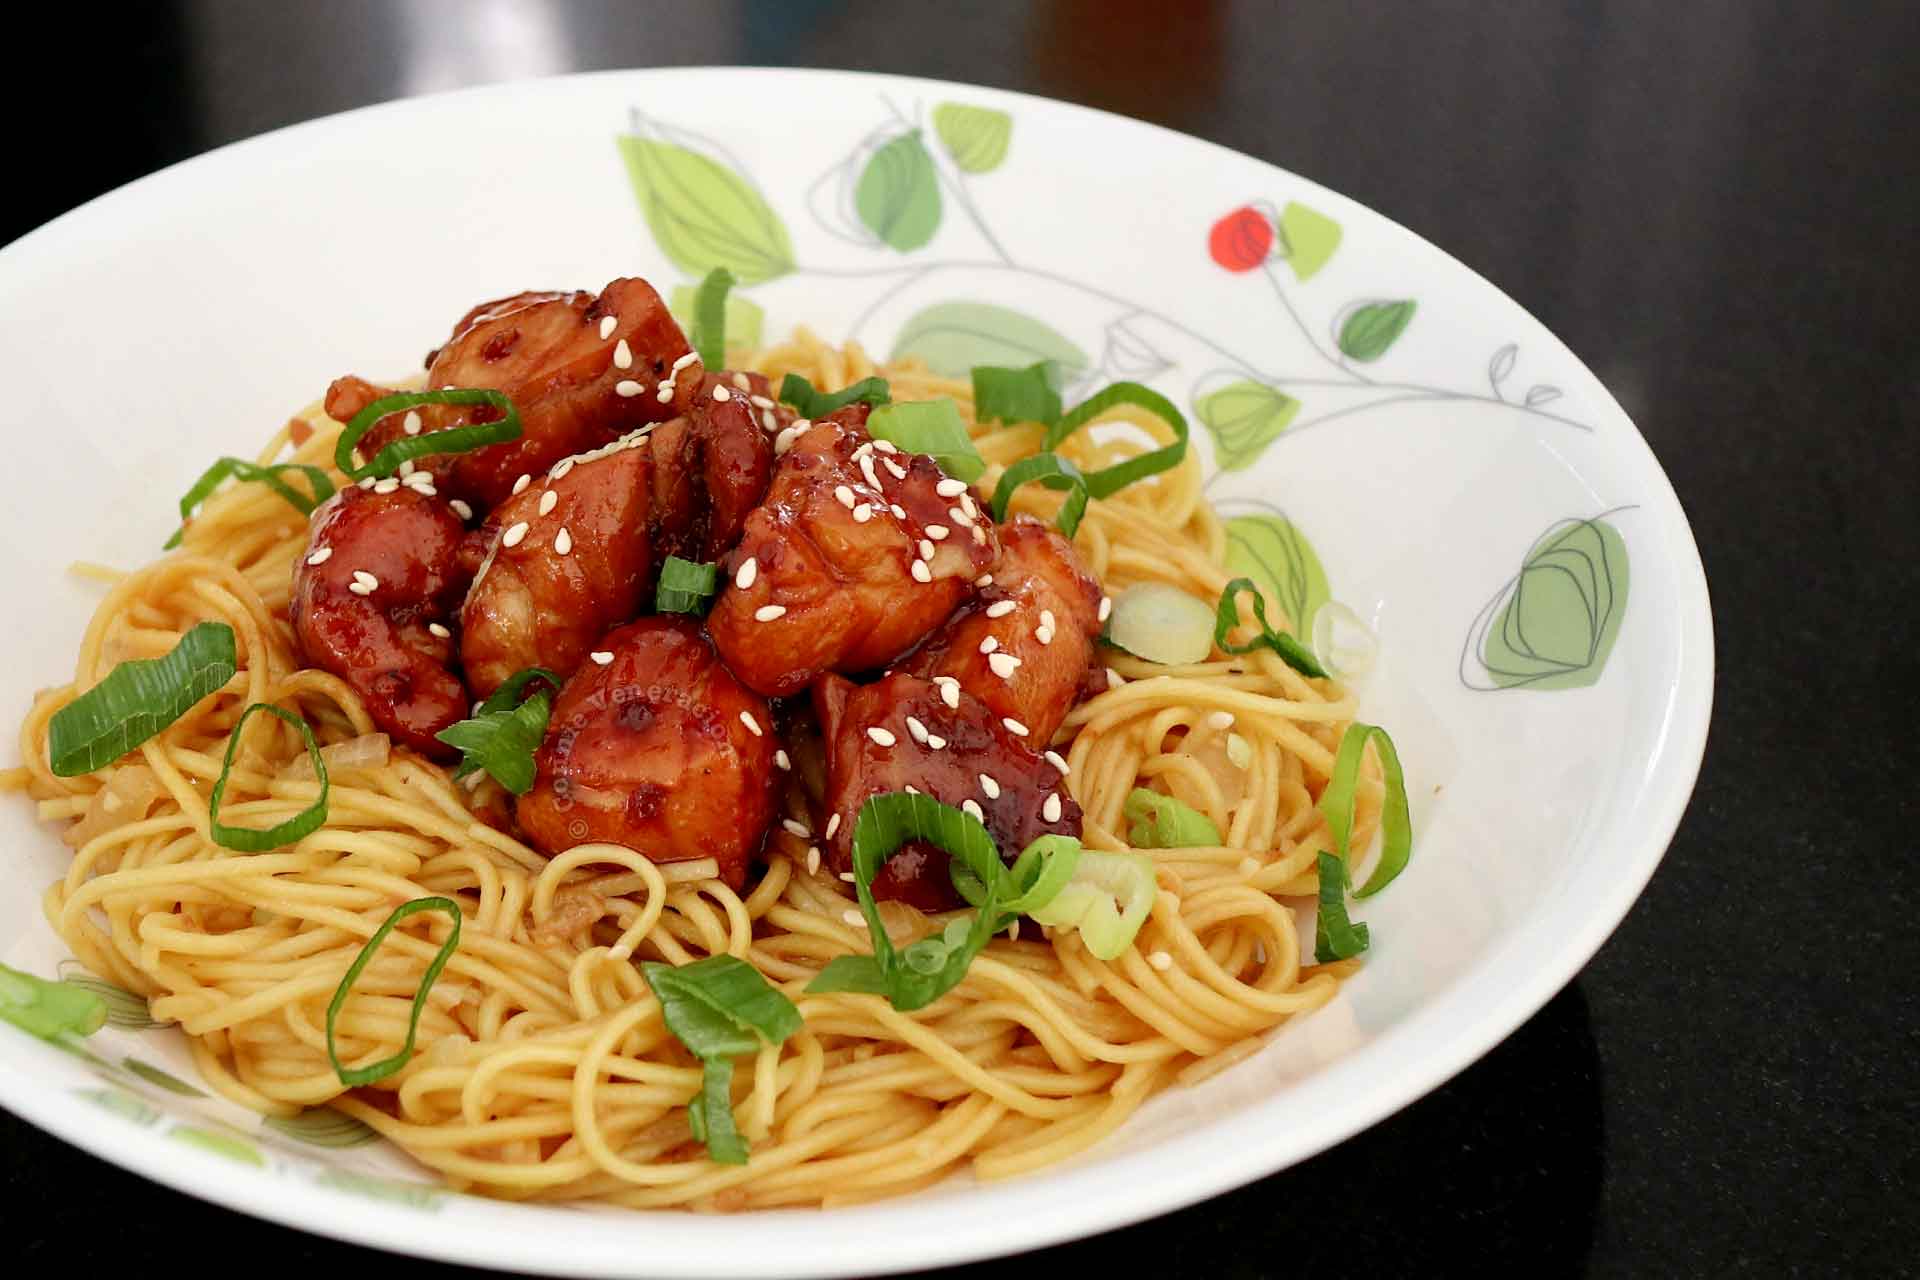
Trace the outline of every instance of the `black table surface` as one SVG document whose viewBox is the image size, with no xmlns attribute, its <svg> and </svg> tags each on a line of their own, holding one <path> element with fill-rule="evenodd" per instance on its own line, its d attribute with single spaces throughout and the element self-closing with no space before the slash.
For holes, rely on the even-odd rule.
<svg viewBox="0 0 1920 1280">
<path fill-rule="evenodd" d="M 1799 0 L 1233 4 L 1183 0 L 1061 0 L 1029 6 L 830 3 L 577 4 L 478 0 L 146 3 L 45 13 L 11 44 L 0 243 L 104 190 L 192 154 L 281 125 L 413 92 L 579 69 L 696 64 L 824 65 L 926 75 L 1030 91 L 1119 111 L 1222 143 L 1328 184 L 1417 230 L 1504 288 L 1580 353 L 1630 412 L 1672 478 L 1694 526 L 1713 593 L 1719 668 L 1713 734 L 1692 806 L 1646 895 L 1582 974 L 1501 1046 L 1425 1099 L 1326 1154 L 1206 1204 L 993 1267 L 1324 1276 L 1422 1273 L 1460 1262 L 1507 1262 L 1541 1274 L 1895 1273 L 1920 1268 L 1920 1023 L 1915 1011 L 1920 863 L 1910 727 L 1920 580 L 1914 499 L 1920 487 L 1920 146 L 1920 11 L 1908 0 Z M 0 1112 L 0 1193 L 13 1254 L 42 1269 L 121 1270 L 158 1256 L 252 1266 L 449 1273 L 239 1217 L 103 1164 Z"/>
</svg>

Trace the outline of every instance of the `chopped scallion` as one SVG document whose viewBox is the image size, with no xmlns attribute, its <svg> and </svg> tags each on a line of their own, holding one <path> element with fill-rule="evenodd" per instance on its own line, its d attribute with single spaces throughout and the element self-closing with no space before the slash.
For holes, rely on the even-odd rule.
<svg viewBox="0 0 1920 1280">
<path fill-rule="evenodd" d="M 1223 844 L 1221 833 L 1211 819 L 1175 798 L 1147 788 L 1134 788 L 1123 803 L 1123 816 L 1132 822 L 1127 842 L 1136 848 L 1217 847 Z"/>
<path fill-rule="evenodd" d="M 208 467 L 178 502 L 182 524 L 164 545 L 164 549 L 173 549 L 181 543 L 186 525 L 194 510 L 210 496 L 229 477 L 242 481 L 263 484 L 306 516 L 310 515 L 318 505 L 334 496 L 335 488 L 322 468 L 306 464 L 292 463 L 262 465 L 234 457 L 221 457 Z M 306 477 L 312 489 L 310 498 L 280 478 L 287 472 L 296 472 Z"/>
<path fill-rule="evenodd" d="M 1412 838 L 1409 806 L 1402 767 L 1390 735 L 1379 727 L 1353 721 L 1343 735 L 1331 777 L 1319 803 L 1334 840 L 1335 852 L 1343 867 L 1348 866 L 1361 762 L 1369 740 L 1374 744 L 1379 757 L 1386 794 L 1381 815 L 1382 847 L 1379 861 L 1365 885 L 1355 895 L 1363 898 L 1376 894 L 1400 874 L 1410 859 Z"/>
<path fill-rule="evenodd" d="M 78 776 L 104 767 L 170 726 L 202 699 L 225 686 L 238 670 L 234 629 L 222 622 L 201 622 L 189 630 L 168 654 L 156 659 L 135 659 L 118 664 L 103 680 L 54 714 L 49 724 L 49 764 L 57 776 Z"/>
<path fill-rule="evenodd" d="M 392 475 L 402 463 L 430 455 L 463 453 L 519 438 L 523 432 L 520 416 L 509 398 L 498 390 L 479 388 L 454 388 L 432 391 L 398 393 L 373 401 L 351 419 L 336 442 L 335 466 L 352 479 Z M 392 414 L 424 405 L 489 405 L 499 410 L 502 416 L 494 421 L 403 437 L 387 444 L 365 465 L 356 465 L 353 456 L 356 444 L 379 422 Z"/>
<path fill-rule="evenodd" d="M 935 400 L 891 403 L 876 409 L 868 420 L 867 430 L 874 439 L 888 441 L 907 451 L 931 455 L 947 475 L 971 484 L 985 471 L 985 463 L 974 446 L 953 400 L 944 397 Z"/>
<path fill-rule="evenodd" d="M 656 591 L 656 611 L 701 615 L 718 589 L 717 564 L 696 562 L 669 555 L 663 564 Z"/>
<path fill-rule="evenodd" d="M 524 795 L 531 789 L 536 777 L 535 752 L 543 740 L 551 710 L 551 697 L 544 690 L 519 700 L 528 685 L 538 679 L 558 691 L 563 684 L 555 672 L 535 666 L 515 673 L 484 700 L 474 715 L 435 734 L 437 739 L 462 751 L 463 758 L 454 775 L 456 780 L 482 769 L 515 795 Z"/>
<path fill-rule="evenodd" d="M 1083 850 L 1068 881 L 1049 902 L 1029 913 L 1035 921 L 1053 928 L 1076 930 L 1090 953 L 1100 960 L 1113 960 L 1130 947 L 1151 910 L 1158 892 L 1153 861 L 1145 854 Z"/>
<path fill-rule="evenodd" d="M 320 827 L 325 821 L 328 810 L 330 783 L 324 757 L 311 728 L 301 716 L 270 703 L 253 703 L 243 711 L 229 737 L 221 771 L 209 797 L 208 820 L 211 839 L 222 847 L 244 852 L 264 852 L 296 842 Z M 265 711 L 295 727 L 303 738 L 318 785 L 318 794 L 313 804 L 286 821 L 266 829 L 230 826 L 221 821 L 219 815 L 244 728 L 249 718 L 259 711 Z"/>
<path fill-rule="evenodd" d="M 854 402 L 863 400 L 876 408 L 890 403 L 890 389 L 885 379 L 873 375 L 835 393 L 823 393 L 816 390 L 808 379 L 798 374 L 789 373 L 784 376 L 778 398 L 792 407 L 801 417 L 817 421 Z"/>
<path fill-rule="evenodd" d="M 1277 631 L 1268 623 L 1263 595 L 1249 578 L 1241 577 L 1228 582 L 1217 605 L 1213 642 L 1225 653 L 1235 655 L 1244 654 L 1263 646 L 1270 648 L 1295 670 L 1308 677 L 1323 678 L 1328 674 L 1307 646 L 1290 633 Z M 1231 644 L 1226 637 L 1239 623 L 1237 596 L 1243 593 L 1252 593 L 1253 609 L 1261 633 L 1253 639 L 1241 645 Z"/>
<path fill-rule="evenodd" d="M 726 353 L 725 330 L 727 295 L 736 281 L 730 271 L 723 267 L 716 267 L 709 272 L 698 288 L 689 338 L 703 365 L 709 372 L 718 372 L 724 366 Z"/>
<path fill-rule="evenodd" d="M 1138 382 L 1124 381 L 1114 383 L 1065 413 L 1049 429 L 1042 444 L 1045 449 L 1055 450 L 1069 435 L 1119 404 L 1130 404 L 1146 410 L 1167 423 L 1177 438 L 1170 444 L 1084 476 L 1088 490 L 1093 498 L 1105 498 L 1134 482 L 1171 469 L 1185 457 L 1190 429 L 1182 413 L 1165 397 Z"/>
<path fill-rule="evenodd" d="M 1371 943 L 1367 924 L 1350 922 L 1345 906 L 1346 864 L 1340 857 L 1323 851 L 1317 855 L 1318 887 L 1315 957 L 1317 962 L 1325 963 L 1352 958 L 1364 952 Z"/>
<path fill-rule="evenodd" d="M 976 365 L 971 371 L 976 420 L 982 422 L 998 421 L 1009 424 L 1033 422 L 1050 427 L 1062 414 L 1062 401 L 1052 382 L 1053 365 L 1044 360 L 1023 369 Z"/>
<path fill-rule="evenodd" d="M 1064 537 L 1073 539 L 1090 499 L 1085 477 L 1071 461 L 1055 453 L 1043 452 L 1020 460 L 1003 472 L 990 503 L 996 522 L 1003 521 L 1014 492 L 1026 483 L 1037 482 L 1051 489 L 1066 489 L 1068 493 L 1056 519 L 1056 525 Z"/>
<path fill-rule="evenodd" d="M 449 897 L 424 897 L 399 905 L 364 945 L 348 969 L 328 1005 L 325 1025 L 327 1054 L 342 1085 L 353 1087 L 378 1082 L 405 1066 L 413 1053 L 418 1027 L 428 994 L 457 948 L 461 932 L 462 914 L 458 903 Z M 384 940 L 400 922 L 417 913 L 432 910 L 443 911 L 453 922 L 448 936 L 428 966 L 413 999 L 407 1033 L 400 1052 L 362 1068 L 347 1068 L 339 1058 L 336 1045 L 336 1022 L 352 988 Z"/>
<path fill-rule="evenodd" d="M 718 1163 L 745 1164 L 749 1148 L 734 1124 L 730 1101 L 734 1057 L 759 1050 L 762 1043 L 779 1044 L 801 1029 L 803 1022 L 796 1006 L 751 965 L 735 956 L 720 954 L 682 966 L 650 961 L 641 965 L 643 975 L 659 1001 L 665 1026 L 703 1063 L 703 1089 L 688 1110 L 695 1138 L 707 1144 L 710 1157 Z"/>
</svg>

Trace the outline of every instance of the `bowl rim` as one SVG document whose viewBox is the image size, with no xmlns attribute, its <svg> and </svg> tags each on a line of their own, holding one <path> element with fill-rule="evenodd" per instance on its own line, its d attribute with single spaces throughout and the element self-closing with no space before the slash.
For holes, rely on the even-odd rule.
<svg viewBox="0 0 1920 1280">
<path fill-rule="evenodd" d="M 1060 1243 L 1172 1212 L 1307 1159 L 1425 1096 L 1500 1043 L 1574 977 L 1623 919 L 1665 854 L 1693 792 L 1707 741 L 1715 683 L 1715 653 L 1709 590 L 1696 541 L 1670 480 L 1630 416 L 1594 376 L 1595 409 L 1625 427 L 1617 443 L 1648 483 L 1643 504 L 1660 515 L 1678 596 L 1669 604 L 1678 643 L 1653 757 L 1664 762 L 1607 841 L 1623 855 L 1562 920 L 1574 873 L 1554 884 L 1531 913 L 1443 992 L 1376 1036 L 1343 1063 L 1338 1089 L 1306 1080 L 1236 1111 L 1233 1123 L 1247 1135 L 1273 1129 L 1273 1111 L 1294 1091 L 1319 1087 L 1326 1103 L 1287 1130 L 1285 1142 L 1217 1142 L 1215 1121 L 1141 1151 L 1078 1159 L 1056 1170 L 964 1192 L 993 1230 L 904 1232 L 880 1230 L 921 1207 L 943 1214 L 953 1202 L 916 1196 L 833 1210 L 771 1210 L 711 1218 L 672 1210 L 607 1213 L 500 1202 L 448 1193 L 448 1211 L 433 1218 L 304 1182 L 291 1198 L 284 1182 L 205 1151 L 146 1140 L 127 1143 L 128 1128 L 67 1092 L 45 1089 L 13 1063 L 0 1058 L 0 1106 L 66 1142 L 175 1190 L 276 1223 L 366 1246 L 482 1267 L 567 1275 L 806 1276 L 888 1272 L 986 1259 Z M 1303 187 L 1357 207 L 1423 245 L 1527 316 L 1554 351 L 1590 374 L 1589 367 L 1527 309 L 1454 256 L 1379 211 L 1256 156 L 1132 117 L 1036 94 L 927 77 L 815 68 L 693 66 L 613 69 L 490 84 L 377 103 L 281 127 L 196 155 L 112 189 L 0 247 L 0 289 L 10 273 L 84 235 L 94 223 L 178 183 L 195 184 L 305 135 L 357 126 L 370 118 L 570 90 L 583 81 L 743 78 L 805 81 L 814 87 L 878 86 L 957 92 L 1071 116 L 1096 129 L 1147 129 L 1169 143 L 1254 162 Z M 714 1248 L 745 1230 L 764 1239 L 754 1259 Z M 1469 976 L 1493 968 L 1514 976 L 1489 1001 Z M 649 1235 L 649 1257 L 634 1256 L 632 1233 L 665 1224 L 673 1230 Z M 449 1224 L 464 1205 L 482 1210 L 459 1221 L 462 1231 L 421 1232 L 422 1223 Z M 584 1228 L 563 1234 L 521 1228 L 554 1224 L 556 1209 Z M 1422 1046 L 1410 1069 L 1399 1066 L 1394 1051 L 1412 1041 Z M 858 1257 L 838 1246 L 858 1234 Z"/>
</svg>

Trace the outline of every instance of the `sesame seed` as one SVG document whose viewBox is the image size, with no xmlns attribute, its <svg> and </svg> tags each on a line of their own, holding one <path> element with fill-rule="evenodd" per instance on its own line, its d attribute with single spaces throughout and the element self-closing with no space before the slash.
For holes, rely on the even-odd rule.
<svg viewBox="0 0 1920 1280">
<path fill-rule="evenodd" d="M 862 455 L 858 461 L 863 474 L 869 486 L 877 490 L 881 488 L 881 483 L 876 473 L 870 456 Z"/>
<path fill-rule="evenodd" d="M 929 734 L 926 745 L 932 750 L 943 750 L 947 744 L 947 740 L 937 735 Z"/>
<path fill-rule="evenodd" d="M 464 501 L 456 498 L 451 500 L 449 504 L 454 513 L 462 520 L 471 520 L 473 513 L 471 506 Z"/>
<path fill-rule="evenodd" d="M 864 922 L 860 911 L 849 909 L 842 912 L 842 920 L 852 926 L 858 926 Z M 851 875 L 843 873 L 844 877 L 851 880 Z"/>
<path fill-rule="evenodd" d="M 511 493 L 516 496 L 525 490 L 529 485 L 531 481 L 531 474 L 523 474 L 516 480 Z"/>
<path fill-rule="evenodd" d="M 994 581 L 993 575 L 989 573 L 981 575 L 975 579 L 975 583 L 976 587 L 984 588 L 992 585 Z"/>
<path fill-rule="evenodd" d="M 979 515 L 979 510 L 970 492 L 962 495 L 961 506 L 965 513 L 970 517 L 977 519 Z"/>
<path fill-rule="evenodd" d="M 1171 969 L 1173 965 L 1173 960 L 1170 954 L 1164 950 L 1156 950 L 1149 955 L 1148 959 L 1153 968 L 1163 972 Z"/>
<path fill-rule="evenodd" d="M 604 341 L 611 336 L 617 326 L 618 320 L 616 315 L 605 315 L 600 321 L 598 333 L 600 339 Z"/>
<path fill-rule="evenodd" d="M 978 803 L 970 798 L 962 801 L 961 809 L 976 820 L 984 822 L 984 813 Z"/>
<path fill-rule="evenodd" d="M 785 607 L 777 604 L 770 604 L 759 607 L 753 615 L 756 622 L 769 622 L 784 616 L 787 611 Z"/>
<path fill-rule="evenodd" d="M 891 441 L 884 439 L 877 439 L 872 442 L 874 448 L 884 453 L 890 454 L 894 454 L 898 452 L 897 446 Z"/>
<path fill-rule="evenodd" d="M 990 799 L 998 799 L 1001 794 L 1001 789 L 996 779 L 988 774 L 982 773 L 977 775 L 981 790 Z"/>
<path fill-rule="evenodd" d="M 675 392 L 675 384 L 671 381 L 664 381 L 657 387 L 656 399 L 658 403 L 665 404 L 671 400 Z"/>
<path fill-rule="evenodd" d="M 349 590 L 363 596 L 370 595 L 379 585 L 376 576 L 364 570 L 355 570 L 353 574 L 354 581 L 349 585 Z"/>
<path fill-rule="evenodd" d="M 979 642 L 978 650 L 981 654 L 990 655 L 999 649 L 999 640 L 990 634 Z"/>
<path fill-rule="evenodd" d="M 889 504 L 889 510 L 896 519 L 904 520 L 906 517 L 906 513 L 902 507 L 897 504 Z"/>
<path fill-rule="evenodd" d="M 776 767 L 783 771 L 789 771 L 791 767 L 790 759 L 784 749 L 778 749 L 775 754 L 775 761 Z"/>
<path fill-rule="evenodd" d="M 1050 793 L 1044 803 L 1042 809 L 1043 819 L 1048 822 L 1058 822 L 1062 813 L 1062 804 L 1058 793 Z"/>
<path fill-rule="evenodd" d="M 718 385 L 713 388 L 712 396 L 715 401 L 723 403 L 730 401 L 732 398 L 732 392 L 724 385 Z"/>
<path fill-rule="evenodd" d="M 925 531 L 928 537 L 936 541 L 946 540 L 950 533 L 949 529 L 945 526 L 937 524 L 927 525 Z"/>
<path fill-rule="evenodd" d="M 1043 608 L 1040 613 L 1040 618 L 1041 624 L 1050 630 L 1056 628 L 1057 624 L 1056 618 L 1053 612 L 1049 609 Z"/>
<path fill-rule="evenodd" d="M 415 473 L 415 463 L 410 459 L 401 461 L 394 474 L 404 482 Z"/>
<path fill-rule="evenodd" d="M 1054 635 L 1053 630 L 1043 625 L 1036 628 L 1034 634 L 1039 643 L 1044 646 L 1050 645 Z"/>
<path fill-rule="evenodd" d="M 839 874 L 838 878 L 848 883 L 856 883 L 854 873 L 850 872 L 843 872 Z"/>
<path fill-rule="evenodd" d="M 850 510 L 855 506 L 855 495 L 849 486 L 843 484 L 835 487 L 834 494 L 837 501 Z"/>
<path fill-rule="evenodd" d="M 964 528 L 972 529 L 974 521 L 963 511 L 956 507 L 948 509 L 948 516 L 954 523 Z"/>
<path fill-rule="evenodd" d="M 1044 758 L 1050 763 L 1064 776 L 1070 774 L 1070 767 L 1067 761 L 1056 751 L 1049 749 L 1044 754 Z"/>
<path fill-rule="evenodd" d="M 807 428 L 805 424 L 797 423 L 782 431 L 777 435 L 774 444 L 774 449 L 776 456 L 782 455 L 789 450 L 797 439 Z"/>
<path fill-rule="evenodd" d="M 824 831 L 825 838 L 830 839 L 835 835 L 840 824 L 840 815 L 837 813 L 831 815 Z"/>
<path fill-rule="evenodd" d="M 988 540 L 985 531 L 980 527 L 976 525 L 970 531 L 972 539 L 976 544 L 982 546 L 986 545 Z"/>
<path fill-rule="evenodd" d="M 428 625 L 429 633 L 435 637 L 444 639 L 450 638 L 451 634 L 450 630 L 442 624 L 435 622 Z"/>
<path fill-rule="evenodd" d="M 873 442 L 869 440 L 857 446 L 853 452 L 852 456 L 857 459 L 863 458 L 872 452 L 873 448 Z"/>
<path fill-rule="evenodd" d="M 1110 690 L 1118 690 L 1125 682 L 1118 672 L 1109 666 L 1106 671 L 1107 684 Z"/>
<path fill-rule="evenodd" d="M 988 664 L 993 673 L 1004 680 L 1011 680 L 1016 670 L 1021 664 L 1021 659 L 1009 653 L 999 652 L 988 656 Z"/>
<path fill-rule="evenodd" d="M 374 487 L 374 493 L 383 495 L 395 492 L 400 486 L 400 480 L 389 477 L 378 481 Z"/>
<path fill-rule="evenodd" d="M 1010 732 L 1017 736 L 1022 737 L 1028 736 L 1029 730 L 1024 724 L 1010 717 L 1002 718 L 1002 725 Z"/>
<path fill-rule="evenodd" d="M 732 374 L 732 381 L 735 387 L 744 392 L 750 390 L 751 384 L 746 374 L 740 371 L 737 371 Z"/>
<path fill-rule="evenodd" d="M 1097 620 L 1104 623 L 1110 615 L 1112 607 L 1112 599 L 1107 596 L 1103 596 L 1098 607 Z"/>
<path fill-rule="evenodd" d="M 538 514 L 543 516 L 552 512 L 558 501 L 558 494 L 549 489 L 543 492 L 538 504 Z"/>
<path fill-rule="evenodd" d="M 689 351 L 676 359 L 671 366 L 670 372 L 676 374 L 696 362 L 699 358 L 697 352 Z"/>
<path fill-rule="evenodd" d="M 966 491 L 968 486 L 965 482 L 952 478 L 946 478 L 937 483 L 935 487 L 936 494 L 944 498 L 951 498 L 959 496 Z"/>
<path fill-rule="evenodd" d="M 1231 728 L 1235 721 L 1235 717 L 1233 713 L 1221 710 L 1217 710 L 1207 715 L 1205 722 L 1208 727 L 1215 730 L 1223 730 Z"/>
<path fill-rule="evenodd" d="M 501 543 L 504 547 L 511 548 L 516 546 L 524 539 L 530 527 L 527 522 L 522 521 L 510 526 L 502 536 Z"/>
<path fill-rule="evenodd" d="M 748 397 L 751 404 L 764 410 L 769 410 L 775 407 L 775 402 L 765 395 L 753 394 Z"/>
<path fill-rule="evenodd" d="M 756 557 L 749 557 L 740 566 L 735 576 L 735 584 L 738 589 L 744 590 L 750 588 L 757 577 L 758 566 Z"/>
<path fill-rule="evenodd" d="M 743 709 L 739 713 L 738 717 L 742 724 L 756 737 L 762 736 L 763 732 L 757 720 L 751 712 Z"/>
<path fill-rule="evenodd" d="M 557 555 L 565 556 L 570 553 L 573 543 L 569 529 L 563 526 L 556 534 L 553 543 L 553 549 Z"/>
<path fill-rule="evenodd" d="M 619 341 L 614 349 L 613 360 L 615 367 L 624 370 L 630 369 L 634 363 L 631 348 L 624 338 Z"/>
<path fill-rule="evenodd" d="M 893 747 L 897 740 L 894 734 L 883 728 L 875 726 L 868 728 L 867 734 L 871 741 L 882 747 Z"/>
<path fill-rule="evenodd" d="M 821 853 L 818 846 L 810 846 L 807 853 L 806 868 L 809 875 L 817 874 L 821 860 Z"/>
<path fill-rule="evenodd" d="M 990 605 L 985 611 L 987 617 L 995 619 L 1005 616 L 1015 611 L 1017 604 L 1014 600 L 1001 600 Z"/>
<path fill-rule="evenodd" d="M 358 482 L 358 488 L 365 490 L 371 490 L 377 482 L 376 478 L 372 476 L 368 476 Z M 365 465 L 359 459 L 358 451 L 355 451 L 355 466 Z"/>
<path fill-rule="evenodd" d="M 329 546 L 323 546 L 315 551 L 306 558 L 306 563 L 310 566 L 317 566 L 322 564 L 332 556 L 334 550 Z"/>
<path fill-rule="evenodd" d="M 645 390 L 640 382 L 630 379 L 623 379 L 616 383 L 614 390 L 617 395 L 623 398 L 630 398 L 638 396 Z M 661 384 L 665 390 L 666 384 Z"/>
<path fill-rule="evenodd" d="M 924 538 L 918 541 L 918 550 L 920 557 L 924 560 L 930 561 L 936 553 L 936 549 L 932 541 Z"/>
<path fill-rule="evenodd" d="M 921 794 L 918 788 L 910 784 L 909 784 L 904 787 L 905 792 L 910 795 L 917 795 Z"/>
<path fill-rule="evenodd" d="M 437 496 L 437 490 L 430 475 L 426 473 L 418 473 L 406 482 L 408 487 L 420 495 L 430 497 Z"/>
<path fill-rule="evenodd" d="M 811 837 L 811 831 L 808 826 L 792 818 L 782 819 L 782 825 L 785 830 L 799 838 L 806 839 Z"/>
<path fill-rule="evenodd" d="M 892 475 L 898 480 L 905 480 L 908 474 L 906 470 L 890 459 L 884 459 L 883 464 Z"/>
<path fill-rule="evenodd" d="M 908 731 L 915 741 L 923 744 L 927 741 L 929 734 L 924 724 L 915 717 L 908 715 L 905 721 Z"/>
<path fill-rule="evenodd" d="M 403 430 L 408 436 L 418 435 L 422 429 L 423 423 L 418 411 L 410 411 L 404 416 L 402 424 Z"/>
<path fill-rule="evenodd" d="M 872 505 L 864 502 L 857 505 L 853 510 L 853 517 L 856 523 L 866 523 L 872 518 Z"/>
<path fill-rule="evenodd" d="M 589 656 L 594 663 L 604 666 L 612 663 L 614 656 L 611 651 L 592 651 Z"/>
<path fill-rule="evenodd" d="M 941 684 L 941 698 L 951 709 L 958 709 L 960 702 L 960 689 L 958 681 Z"/>
<path fill-rule="evenodd" d="M 911 569 L 911 576 L 917 581 L 923 583 L 931 583 L 932 576 L 925 562 L 917 559 L 912 562 Z"/>
</svg>

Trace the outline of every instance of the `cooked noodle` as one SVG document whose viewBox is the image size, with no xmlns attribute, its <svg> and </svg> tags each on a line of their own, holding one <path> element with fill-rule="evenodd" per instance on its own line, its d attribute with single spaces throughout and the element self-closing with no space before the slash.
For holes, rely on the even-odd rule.
<svg viewBox="0 0 1920 1280">
<path fill-rule="evenodd" d="M 850 884 L 808 865 L 807 842 L 773 828 L 764 876 L 742 897 L 698 864 L 660 866 L 617 846 L 589 846 L 549 859 L 475 816 L 505 809 L 493 782 L 472 790 L 385 740 L 345 682 L 299 663 L 286 615 L 294 560 L 307 546 L 305 520 L 264 486 L 240 484 L 211 498 L 176 553 L 125 576 L 86 565 L 109 588 L 81 642 L 73 684 L 41 693 L 20 731 L 25 767 L 0 776 L 78 843 L 68 874 L 45 893 L 46 917 L 89 970 L 150 998 L 152 1016 L 182 1025 L 203 1078 L 223 1096 L 270 1115 L 329 1103 L 363 1120 L 460 1188 L 509 1198 L 723 1209 L 850 1203 L 925 1187 L 959 1169 L 996 1179 L 1035 1170 L 1097 1144 L 1159 1088 L 1204 1077 L 1257 1049 L 1265 1032 L 1328 1001 L 1354 962 L 1303 968 L 1294 907 L 1310 905 L 1327 830 L 1314 806 L 1355 703 L 1337 684 L 1304 679 L 1269 652 L 1169 668 L 1106 652 L 1120 681 L 1070 714 L 1054 746 L 1068 758 L 1090 848 L 1125 850 L 1122 801 L 1137 784 L 1165 790 L 1213 819 L 1225 846 L 1153 850 L 1161 892 L 1135 946 L 1110 964 L 1091 957 L 1074 934 L 996 938 L 950 994 L 910 1015 L 871 995 L 803 996 L 802 987 L 832 957 L 869 948 Z M 686 1107 L 701 1085 L 700 1066 L 668 1031 L 633 959 L 687 961 L 722 951 L 746 958 L 798 1003 L 806 1029 L 740 1065 L 735 1114 L 753 1149 L 748 1166 L 713 1164 L 690 1136 Z M 398 904 L 427 895 L 454 895 L 466 913 L 460 946 L 427 1001 L 416 1058 L 379 1084 L 344 1092 L 326 1056 L 325 1007 L 359 949 Z M 124 660 L 160 656 L 196 621 L 226 621 L 237 634 L 242 668 L 224 690 L 108 770 L 66 779 L 48 769 L 48 718 Z M 280 852 L 236 855 L 208 839 L 206 799 L 239 711 L 259 700 L 299 710 L 330 750 L 332 799 L 324 827 Z M 1157 579 L 1211 601 L 1226 585 L 1224 528 L 1203 498 L 1196 458 L 1090 506 L 1075 545 L 1109 592 Z M 338 1020 L 342 1061 L 368 1064 L 401 1048 L 411 999 L 450 922 L 429 911 L 396 929 L 360 977 Z M 250 722 L 222 810 L 225 821 L 266 827 L 312 804 L 317 788 L 299 737 L 276 718 Z M 822 389 L 881 373 L 901 400 L 951 396 L 972 423 L 969 385 L 829 346 L 803 332 L 784 347 L 734 355 L 733 367 L 804 374 Z M 258 458 L 330 465 L 338 425 L 313 406 L 273 436 Z M 1039 427 L 973 427 L 989 475 L 1040 447 Z M 1062 451 L 1095 468 L 1142 447 L 1079 433 Z M 1358 848 L 1372 835 L 1383 795 L 1370 763 L 1359 801 Z M 897 943 L 938 923 L 900 904 L 882 904 Z M 1013 506 L 1049 518 L 1061 496 L 1029 484 Z M 1122 410 L 1148 436 L 1170 440 L 1163 423 Z M 795 781 L 785 811 L 805 819 L 805 794 Z"/>
</svg>

